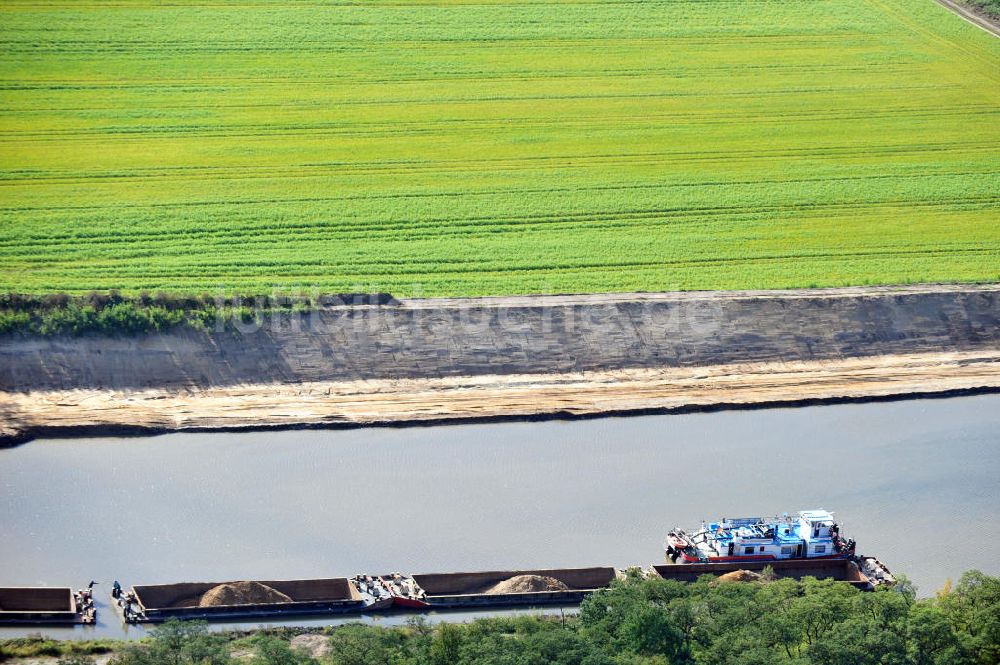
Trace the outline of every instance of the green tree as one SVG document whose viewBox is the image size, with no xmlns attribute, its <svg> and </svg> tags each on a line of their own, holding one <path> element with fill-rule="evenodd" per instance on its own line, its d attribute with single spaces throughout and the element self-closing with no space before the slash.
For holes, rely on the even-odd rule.
<svg viewBox="0 0 1000 665">
<path fill-rule="evenodd" d="M 979 665 L 994 665 L 1000 662 L 1000 578 L 988 576 L 977 570 L 973 570 L 965 573 L 954 587 L 937 602 L 955 630 L 967 638 L 965 642 L 971 661 Z"/>
<path fill-rule="evenodd" d="M 430 646 L 430 658 L 432 665 L 454 665 L 458 660 L 463 641 L 462 628 L 453 624 L 443 623 L 437 628 Z"/>
<path fill-rule="evenodd" d="M 149 640 L 142 644 L 131 646 L 111 660 L 112 665 L 232 665 L 229 653 L 228 640 L 222 636 L 210 633 L 207 626 L 204 622 L 169 620 L 153 631 Z"/>
<path fill-rule="evenodd" d="M 684 635 L 671 621 L 666 609 L 647 605 L 631 611 L 624 617 L 618 632 L 620 638 L 619 643 L 622 648 L 640 655 L 665 655 L 669 662 L 682 662 L 688 658 L 684 646 Z"/>
<path fill-rule="evenodd" d="M 916 665 L 959 665 L 966 662 L 960 638 L 949 621 L 946 613 L 935 604 L 927 602 L 914 605 L 909 614 L 909 640 L 911 660 Z"/>
<path fill-rule="evenodd" d="M 359 624 L 347 624 L 334 630 L 329 640 L 330 646 L 329 660 L 334 665 L 388 665 L 402 662 L 405 656 L 404 645 L 406 637 L 403 631 Z"/>
<path fill-rule="evenodd" d="M 904 636 L 880 626 L 874 619 L 865 615 L 860 615 L 841 622 L 810 645 L 807 652 L 810 662 L 816 665 L 907 665 L 907 644 Z"/>
<path fill-rule="evenodd" d="M 301 650 L 293 650 L 288 642 L 282 639 L 265 635 L 260 635 L 254 639 L 254 656 L 249 660 L 250 665 L 318 665 L 318 661 L 310 655 Z"/>
<path fill-rule="evenodd" d="M 528 657 L 524 661 L 525 665 L 612 665 L 612 660 L 596 646 L 574 630 L 553 625 L 527 636 L 522 644 Z"/>
<path fill-rule="evenodd" d="M 856 590 L 848 585 L 831 579 L 821 580 L 807 577 L 801 582 L 804 595 L 795 601 L 793 610 L 796 614 L 796 618 L 802 627 L 806 642 L 811 645 L 821 639 L 839 622 L 845 619 L 850 615 Z"/>
</svg>

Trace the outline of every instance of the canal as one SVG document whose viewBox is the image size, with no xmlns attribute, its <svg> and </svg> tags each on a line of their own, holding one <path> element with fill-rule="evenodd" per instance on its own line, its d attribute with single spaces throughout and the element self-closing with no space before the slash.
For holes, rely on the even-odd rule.
<svg viewBox="0 0 1000 665">
<path fill-rule="evenodd" d="M 591 420 L 344 430 L 161 435 L 156 437 L 43 440 L 0 452 L 0 585 L 82 585 L 94 578 L 102 603 L 115 578 L 125 584 L 340 576 L 394 570 L 420 572 L 600 565 L 645 565 L 662 560 L 662 538 L 668 526 L 696 526 L 701 519 L 817 508 L 834 510 L 862 553 L 877 555 L 894 570 L 909 575 L 925 596 L 971 567 L 1000 575 L 1000 557 L 980 534 L 992 532 L 1000 502 L 1000 394 L 956 398 Z M 110 608 L 99 606 L 100 626 L 41 629 L 46 634 L 65 637 L 140 635 L 141 629 L 122 629 Z M 38 628 L 1 628 L 0 637 L 36 632 Z"/>
</svg>

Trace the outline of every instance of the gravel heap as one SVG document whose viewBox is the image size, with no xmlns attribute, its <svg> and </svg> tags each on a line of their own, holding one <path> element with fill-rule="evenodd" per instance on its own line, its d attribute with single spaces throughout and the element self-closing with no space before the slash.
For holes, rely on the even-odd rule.
<svg viewBox="0 0 1000 665">
<path fill-rule="evenodd" d="M 719 576 L 717 582 L 743 582 L 758 581 L 761 579 L 761 575 L 755 572 L 747 570 L 737 570 Z"/>
<path fill-rule="evenodd" d="M 183 599 L 173 604 L 174 607 L 206 607 L 255 604 L 280 603 L 292 602 L 292 598 L 266 585 L 253 581 L 237 581 L 218 585 L 210 589 L 201 595 Z"/>
<path fill-rule="evenodd" d="M 518 575 L 496 584 L 485 591 L 486 594 L 495 595 L 514 593 L 522 593 L 552 591 L 564 591 L 570 589 L 566 584 L 552 577 L 535 575 Z"/>
</svg>

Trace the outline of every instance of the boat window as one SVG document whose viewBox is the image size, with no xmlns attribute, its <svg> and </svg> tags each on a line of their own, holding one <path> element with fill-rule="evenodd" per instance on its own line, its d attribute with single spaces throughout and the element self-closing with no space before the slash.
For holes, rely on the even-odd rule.
<svg viewBox="0 0 1000 665">
<path fill-rule="evenodd" d="M 760 546 L 759 550 L 762 552 L 763 552 L 765 548 L 763 547 L 765 546 Z"/>
<path fill-rule="evenodd" d="M 825 545 L 817 545 L 815 548 L 815 553 L 824 553 L 826 548 Z"/>
<path fill-rule="evenodd" d="M 782 555 L 791 555 L 792 553 L 793 548 L 790 546 L 782 546 L 781 551 Z"/>
<path fill-rule="evenodd" d="M 749 555 L 754 553 L 754 548 L 752 547 L 746 547 L 744 553 Z"/>
</svg>

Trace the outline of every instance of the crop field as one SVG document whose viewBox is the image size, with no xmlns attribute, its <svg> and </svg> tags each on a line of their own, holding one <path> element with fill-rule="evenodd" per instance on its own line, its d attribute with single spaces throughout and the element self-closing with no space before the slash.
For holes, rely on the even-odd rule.
<svg viewBox="0 0 1000 665">
<path fill-rule="evenodd" d="M 262 293 L 273 290 L 388 291 L 402 296 L 694 289 L 775 288 L 858 284 L 1000 280 L 1000 41 L 929 0 L 520 0 L 418 0 L 201 2 L 5 0 L 0 10 L 0 289 L 34 293 L 95 290 Z"/>
</svg>

